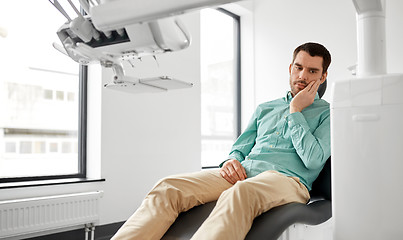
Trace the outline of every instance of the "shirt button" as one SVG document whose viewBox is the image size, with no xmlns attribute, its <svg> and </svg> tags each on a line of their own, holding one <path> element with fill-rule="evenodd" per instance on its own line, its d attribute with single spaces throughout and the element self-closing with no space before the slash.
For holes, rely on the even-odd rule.
<svg viewBox="0 0 403 240">
<path fill-rule="evenodd" d="M 276 132 L 276 135 L 279 135 L 279 132 Z"/>
<path fill-rule="evenodd" d="M 273 145 L 268 146 L 271 148 L 273 148 Z"/>
</svg>

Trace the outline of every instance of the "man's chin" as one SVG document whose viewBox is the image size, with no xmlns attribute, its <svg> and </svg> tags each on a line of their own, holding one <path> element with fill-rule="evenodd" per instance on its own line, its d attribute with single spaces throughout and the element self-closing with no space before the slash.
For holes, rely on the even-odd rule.
<svg viewBox="0 0 403 240">
<path fill-rule="evenodd" d="M 302 88 L 295 88 L 291 90 L 292 95 L 294 96 L 300 92 L 300 91 L 304 89 L 305 88 L 300 89 Z"/>
</svg>

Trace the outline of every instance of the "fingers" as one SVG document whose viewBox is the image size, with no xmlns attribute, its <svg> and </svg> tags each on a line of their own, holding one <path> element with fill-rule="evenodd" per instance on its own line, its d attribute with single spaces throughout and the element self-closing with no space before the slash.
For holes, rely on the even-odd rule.
<svg viewBox="0 0 403 240">
<path fill-rule="evenodd" d="M 231 163 L 235 170 L 241 180 L 243 180 L 247 178 L 245 170 L 239 161 L 235 160 L 234 159 Z"/>
<path fill-rule="evenodd" d="M 321 84 L 321 79 L 319 79 L 315 81 L 313 87 L 312 87 L 314 91 L 315 95 L 318 89 Z"/>
<path fill-rule="evenodd" d="M 228 167 L 220 169 L 220 172 L 224 179 L 226 179 L 229 183 L 234 184 L 238 181 L 240 180 L 238 179 L 236 175 L 235 177 L 234 171 L 230 169 L 230 167 L 226 166 Z"/>
<path fill-rule="evenodd" d="M 241 171 L 243 176 L 243 179 L 241 180 L 245 180 L 247 177 L 246 171 L 244 167 L 240 164 Z"/>
<path fill-rule="evenodd" d="M 223 168 L 221 168 L 220 171 L 221 176 L 230 183 L 233 184 L 235 184 L 234 180 L 231 178 L 229 173 L 227 173 L 227 171 Z"/>
<path fill-rule="evenodd" d="M 321 80 L 319 79 L 317 80 L 316 80 L 309 82 L 309 83 L 304 90 L 306 89 L 309 93 L 314 93 L 315 95 L 321 83 Z"/>
<path fill-rule="evenodd" d="M 223 168 L 226 177 L 224 178 L 232 184 L 235 184 L 237 181 L 242 180 L 239 175 L 235 168 L 232 164 L 228 164 Z"/>
<path fill-rule="evenodd" d="M 220 172 L 221 176 L 229 182 L 229 183 L 234 184 L 238 181 L 241 181 L 247 178 L 246 172 L 242 165 L 241 165 L 239 161 L 235 160 L 230 160 L 226 162 L 220 170 Z"/>
</svg>

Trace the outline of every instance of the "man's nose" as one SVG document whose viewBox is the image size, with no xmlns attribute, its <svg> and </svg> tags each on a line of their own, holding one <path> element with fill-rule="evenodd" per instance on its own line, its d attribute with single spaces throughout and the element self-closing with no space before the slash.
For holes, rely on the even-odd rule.
<svg viewBox="0 0 403 240">
<path fill-rule="evenodd" d="M 299 77 L 301 80 L 306 80 L 308 75 L 307 70 L 303 69 L 301 72 L 300 70 Z"/>
</svg>

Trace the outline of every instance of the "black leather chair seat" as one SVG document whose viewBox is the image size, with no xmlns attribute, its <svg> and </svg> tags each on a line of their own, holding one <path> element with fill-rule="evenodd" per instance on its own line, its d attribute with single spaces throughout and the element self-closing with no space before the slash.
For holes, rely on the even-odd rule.
<svg viewBox="0 0 403 240">
<path fill-rule="evenodd" d="M 245 239 L 254 240 L 259 239 L 276 240 L 291 224 L 300 223 L 311 225 L 316 225 L 324 222 L 331 217 L 331 201 L 327 200 L 320 200 L 307 204 L 295 203 L 291 203 L 274 208 L 258 217 L 254 221 L 251 229 Z M 214 207 L 216 203 L 215 201 L 193 208 L 187 212 L 181 213 L 175 222 L 166 233 L 162 239 L 167 240 L 184 240 L 190 239 L 208 216 Z"/>
</svg>

